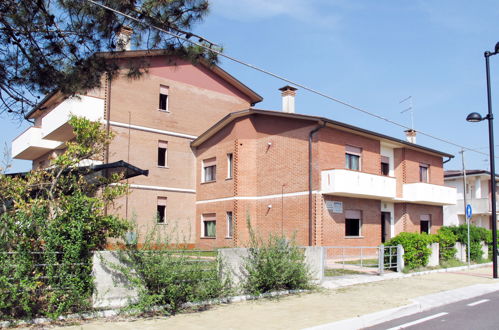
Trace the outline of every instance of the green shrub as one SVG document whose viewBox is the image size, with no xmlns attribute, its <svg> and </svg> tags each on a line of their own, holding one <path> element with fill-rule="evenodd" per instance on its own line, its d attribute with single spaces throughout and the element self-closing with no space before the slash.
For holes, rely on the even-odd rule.
<svg viewBox="0 0 499 330">
<path fill-rule="evenodd" d="M 454 247 L 457 240 L 457 236 L 454 234 L 453 230 L 448 227 L 441 227 L 438 231 L 436 238 L 439 244 L 439 258 L 441 262 L 448 261 L 455 259 L 455 256 L 458 250 Z"/>
<path fill-rule="evenodd" d="M 479 262 L 482 260 L 483 254 L 481 247 L 481 242 L 487 242 L 489 237 L 491 237 L 490 231 L 484 228 L 475 226 L 476 225 L 470 225 L 470 258 L 472 261 Z M 466 223 L 458 226 L 453 226 L 445 227 L 452 231 L 457 238 L 457 241 L 467 246 L 468 242 L 468 231 Z"/>
<path fill-rule="evenodd" d="M 295 245 L 294 239 L 289 240 L 282 236 L 270 235 L 268 239 L 265 241 L 253 237 L 249 251 L 249 256 L 246 261 L 245 268 L 248 276 L 244 287 L 246 291 L 252 294 L 259 294 L 273 291 L 284 290 L 307 289 L 311 287 L 309 270 L 305 262 L 304 250 Z"/>
<path fill-rule="evenodd" d="M 385 243 L 386 246 L 393 246 L 402 245 L 404 249 L 404 260 L 406 268 L 410 269 L 414 269 L 420 267 L 424 267 L 428 262 L 431 251 L 431 249 L 427 246 L 434 241 L 434 237 L 425 233 L 421 234 L 417 233 L 411 233 L 403 232 L 393 238 Z"/>
</svg>

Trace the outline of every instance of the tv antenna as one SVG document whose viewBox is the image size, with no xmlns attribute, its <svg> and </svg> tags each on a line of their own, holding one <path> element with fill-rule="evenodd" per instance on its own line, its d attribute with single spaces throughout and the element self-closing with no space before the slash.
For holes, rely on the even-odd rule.
<svg viewBox="0 0 499 330">
<path fill-rule="evenodd" d="M 414 130 L 414 118 L 413 105 L 412 96 L 409 96 L 399 102 L 399 104 L 401 104 L 408 101 L 409 103 L 409 107 L 400 112 L 402 114 L 406 112 L 410 111 L 411 119 L 411 129 Z"/>
</svg>

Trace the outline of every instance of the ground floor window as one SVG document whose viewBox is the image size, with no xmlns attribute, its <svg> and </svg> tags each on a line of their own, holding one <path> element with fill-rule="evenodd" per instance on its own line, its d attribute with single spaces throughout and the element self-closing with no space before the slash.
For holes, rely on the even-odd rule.
<svg viewBox="0 0 499 330">
<path fill-rule="evenodd" d="M 215 213 L 212 213 L 208 214 L 203 214 L 202 217 L 202 237 L 213 238 L 217 237 L 216 236 L 216 215 Z"/>
<path fill-rule="evenodd" d="M 350 237 L 357 237 L 361 236 L 362 221 L 361 212 L 360 210 L 346 210 L 345 213 L 345 236 Z"/>
<path fill-rule="evenodd" d="M 430 234 L 431 232 L 431 216 L 427 214 L 425 215 L 421 215 L 420 218 L 420 232 Z"/>
<path fill-rule="evenodd" d="M 157 223 L 161 224 L 165 224 L 166 222 L 166 208 L 167 198 L 165 197 L 157 197 Z"/>
<path fill-rule="evenodd" d="M 229 211 L 229 212 L 226 213 L 227 229 L 227 238 L 232 238 L 233 236 L 233 213 Z"/>
</svg>

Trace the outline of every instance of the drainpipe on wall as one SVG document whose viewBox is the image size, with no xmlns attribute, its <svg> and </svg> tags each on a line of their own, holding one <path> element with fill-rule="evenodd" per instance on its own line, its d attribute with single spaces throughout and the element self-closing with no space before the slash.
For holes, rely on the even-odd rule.
<svg viewBox="0 0 499 330">
<path fill-rule="evenodd" d="M 312 223 L 313 225 L 312 216 L 312 181 L 313 177 L 312 168 L 312 144 L 313 136 L 321 129 L 325 127 L 325 122 L 321 122 L 323 123 L 319 126 L 310 131 L 309 136 L 308 146 L 309 162 L 309 242 L 308 246 L 312 246 L 313 242 L 313 232 Z"/>
</svg>

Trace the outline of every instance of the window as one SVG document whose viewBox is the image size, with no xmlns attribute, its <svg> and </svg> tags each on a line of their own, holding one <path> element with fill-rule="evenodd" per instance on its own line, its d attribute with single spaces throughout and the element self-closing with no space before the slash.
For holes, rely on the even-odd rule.
<svg viewBox="0 0 499 330">
<path fill-rule="evenodd" d="M 431 230 L 431 216 L 428 214 L 424 214 L 426 215 L 420 215 L 420 232 L 430 234 Z"/>
<path fill-rule="evenodd" d="M 381 174 L 385 176 L 388 176 L 389 174 L 389 157 L 383 156 L 381 156 Z"/>
<path fill-rule="evenodd" d="M 419 167 L 419 176 L 420 182 L 428 182 L 428 175 L 429 165 L 427 164 L 420 164 Z"/>
<path fill-rule="evenodd" d="M 202 182 L 211 182 L 216 181 L 216 158 L 209 158 L 211 159 L 204 160 L 203 163 L 203 169 L 202 175 L 203 179 Z"/>
<path fill-rule="evenodd" d="M 166 206 L 167 198 L 165 197 L 157 197 L 157 223 L 161 224 L 165 224 L 166 222 Z"/>
<path fill-rule="evenodd" d="M 230 212 L 226 212 L 227 230 L 227 238 L 232 238 L 233 236 L 233 213 L 229 211 Z"/>
<path fill-rule="evenodd" d="M 167 86 L 161 85 L 160 85 L 159 104 L 159 110 L 162 111 L 168 112 L 168 95 L 169 89 Z"/>
<path fill-rule="evenodd" d="M 355 170 L 360 170 L 360 160 L 362 149 L 357 147 L 349 146 L 347 145 L 345 148 L 345 165 L 346 169 Z"/>
<path fill-rule="evenodd" d="M 232 153 L 228 153 L 227 156 L 227 179 L 231 179 L 233 176 L 233 155 Z"/>
<path fill-rule="evenodd" d="M 157 163 L 159 167 L 166 167 L 167 165 L 167 158 L 168 142 L 164 141 L 158 141 L 158 152 Z"/>
<path fill-rule="evenodd" d="M 202 237 L 211 238 L 215 238 L 216 236 L 216 215 L 215 213 L 211 213 L 209 214 L 203 214 L 202 217 Z"/>
<path fill-rule="evenodd" d="M 345 210 L 345 236 L 350 237 L 357 237 L 361 236 L 361 230 L 362 224 L 361 215 L 361 211 L 357 210 Z"/>
</svg>

